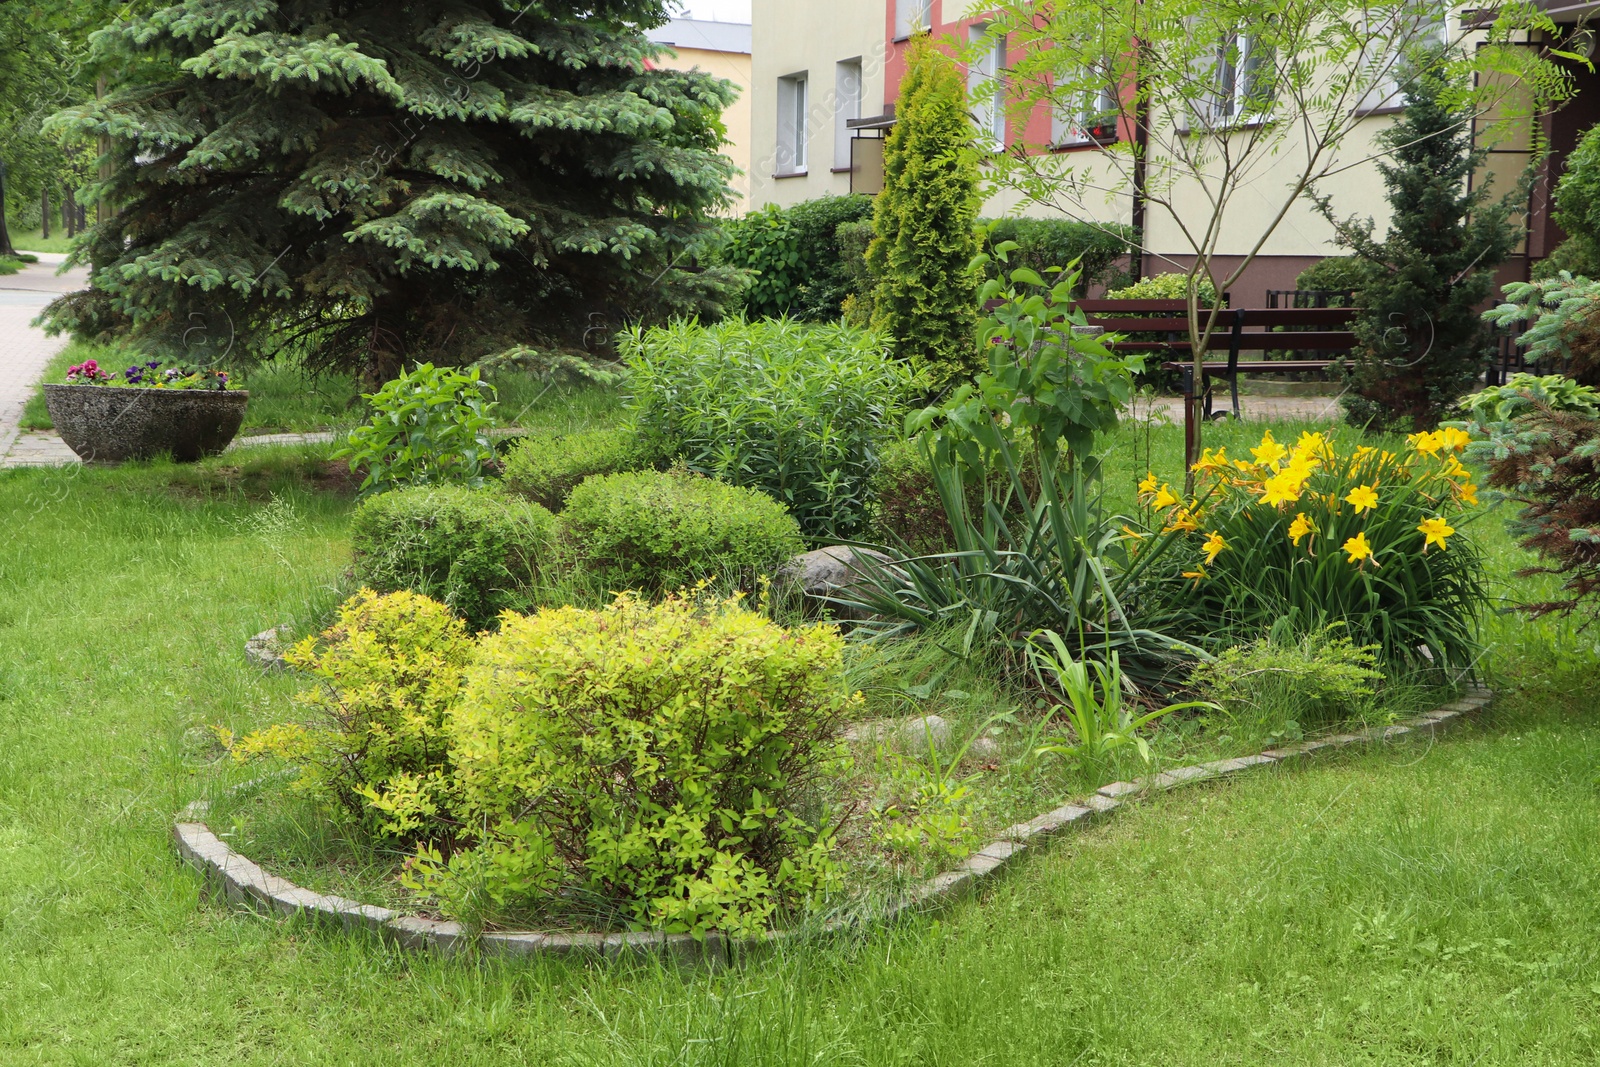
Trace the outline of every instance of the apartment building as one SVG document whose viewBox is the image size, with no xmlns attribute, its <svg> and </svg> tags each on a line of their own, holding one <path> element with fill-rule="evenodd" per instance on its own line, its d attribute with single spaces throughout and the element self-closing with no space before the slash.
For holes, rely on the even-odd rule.
<svg viewBox="0 0 1600 1067">
<path fill-rule="evenodd" d="M 1104 140 L 1133 136 L 1128 123 L 1114 118 L 1099 126 L 1092 100 L 1082 116 L 1052 116 L 1043 107 L 1021 117 L 1003 105 L 1007 41 L 990 33 L 980 8 L 955 0 L 753 0 L 751 206 L 787 205 L 824 195 L 871 194 L 882 186 L 882 138 L 894 123 L 893 105 L 906 64 L 907 43 L 918 29 L 968 49 L 972 115 L 982 137 L 994 145 L 1081 156 L 1081 167 L 1092 168 Z M 1579 63 L 1570 65 L 1580 91 L 1566 107 L 1540 120 L 1550 150 L 1522 218 L 1527 233 L 1515 257 L 1500 269 L 1501 282 L 1526 278 L 1533 262 L 1547 255 L 1564 236 L 1550 219 L 1548 191 L 1580 134 L 1600 119 L 1600 76 Z M 1293 206 L 1234 289 L 1234 303 L 1261 306 L 1268 290 L 1293 288 L 1296 275 L 1320 258 L 1337 253 L 1330 226 L 1307 200 Z M 1374 138 L 1394 120 L 1398 101 L 1390 97 L 1363 102 L 1363 117 L 1339 151 L 1354 164 L 1323 185 L 1339 215 L 1373 216 L 1381 235 L 1388 219 Z M 1269 168 L 1244 189 L 1226 217 L 1216 270 L 1232 270 L 1259 234 L 1261 213 L 1276 209 L 1285 182 Z M 1192 259 L 1172 217 L 1151 210 L 1142 220 L 1146 237 L 1141 273 L 1156 274 L 1187 269 Z M 1478 180 L 1493 179 L 1495 190 L 1511 189 L 1532 157 L 1532 119 L 1524 132 L 1495 144 Z M 1113 189 L 1086 217 L 1080 204 L 1073 217 L 1132 225 L 1138 208 L 1131 184 L 1107 182 Z M 985 213 L 1064 217 L 1062 213 L 996 190 L 987 202 Z M 1558 23 L 1578 24 L 1600 9 L 1600 1 L 1549 9 Z M 1178 190 L 1176 207 L 1181 216 L 1209 214 L 1200 189 Z M 1440 33 L 1460 36 L 1463 14 L 1440 7 Z M 980 87 L 997 86 L 994 99 L 986 103 Z"/>
<path fill-rule="evenodd" d="M 736 217 L 750 208 L 750 182 L 752 146 L 752 45 L 750 24 L 683 18 L 676 18 L 647 32 L 648 39 L 671 49 L 673 54 L 657 61 L 665 69 L 698 70 L 732 82 L 739 92 L 738 99 L 724 111 L 723 118 L 727 131 L 723 152 L 738 166 L 739 172 L 730 183 L 738 197 L 728 210 Z"/>
</svg>

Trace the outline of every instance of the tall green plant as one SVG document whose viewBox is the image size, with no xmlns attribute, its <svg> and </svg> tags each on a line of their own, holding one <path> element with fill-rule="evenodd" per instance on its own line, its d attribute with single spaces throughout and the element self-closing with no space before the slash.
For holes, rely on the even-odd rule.
<svg viewBox="0 0 1600 1067">
<path fill-rule="evenodd" d="M 885 184 L 876 204 L 868 262 L 877 279 L 873 324 L 889 338 L 894 354 L 918 367 L 928 387 L 938 392 L 963 383 L 982 367 L 973 336 L 978 307 L 973 259 L 980 249 L 974 229 L 980 206 L 978 156 L 962 78 L 953 60 L 939 52 L 928 38 L 913 41 L 908 69 L 902 82 L 896 110 L 897 122 L 884 147 Z"/>
<path fill-rule="evenodd" d="M 377 393 L 365 396 L 374 412 L 368 423 L 351 431 L 345 444 L 333 453 L 334 459 L 348 459 L 352 472 L 364 468 L 367 472 L 361 488 L 364 495 L 400 486 L 451 483 L 476 487 L 483 484 L 485 468 L 495 454 L 487 431 L 494 426 L 495 388 L 482 380 L 476 367 L 463 371 L 423 363 L 384 385 Z"/>
<path fill-rule="evenodd" d="M 1394 159 L 1379 165 L 1392 213 L 1388 235 L 1381 243 L 1373 237 L 1374 220 L 1336 219 L 1327 197 L 1318 200 L 1322 212 L 1335 227 L 1337 241 L 1372 265 L 1361 291 L 1366 314 L 1354 325 L 1359 345 L 1350 390 L 1343 399 L 1349 422 L 1420 429 L 1435 423 L 1472 384 L 1485 365 L 1492 340 L 1475 311 L 1491 294 L 1494 268 L 1511 252 L 1516 234 L 1510 220 L 1514 191 L 1495 198 L 1486 182 L 1468 183 L 1488 155 L 1473 143 L 1473 110 L 1461 104 L 1454 85 L 1435 69 L 1408 73 L 1402 83 L 1407 106 L 1399 121 L 1378 138 Z"/>
<path fill-rule="evenodd" d="M 1551 219 L 1569 235 L 1549 257 L 1538 265 L 1538 276 L 1552 276 L 1562 271 L 1589 277 L 1600 276 L 1600 124 L 1587 130 L 1565 160 L 1564 171 L 1554 190 Z"/>
</svg>

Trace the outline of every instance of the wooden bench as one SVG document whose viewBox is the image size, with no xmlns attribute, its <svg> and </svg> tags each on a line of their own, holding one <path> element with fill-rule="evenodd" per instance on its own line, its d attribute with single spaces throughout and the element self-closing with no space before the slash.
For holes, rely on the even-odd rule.
<svg viewBox="0 0 1600 1067">
<path fill-rule="evenodd" d="M 1226 359 L 1207 359 L 1203 364 L 1203 380 L 1196 385 L 1192 362 L 1168 358 L 1161 366 L 1181 373 L 1185 408 L 1186 442 L 1196 442 L 1195 419 L 1216 419 L 1220 413 L 1213 412 L 1213 378 L 1229 381 L 1232 415 L 1239 418 L 1238 374 L 1325 370 L 1348 361 L 1338 356 L 1350 352 L 1357 342 L 1350 326 L 1362 312 L 1356 308 L 1220 308 L 1208 355 L 1227 353 Z M 1174 356 L 1191 352 L 1187 303 L 1181 300 L 1098 300 L 1079 300 L 1075 306 L 1085 314 L 1088 324 L 1114 334 L 1165 334 L 1161 340 L 1116 341 L 1111 345 L 1116 351 L 1170 353 Z M 1277 350 L 1329 352 L 1330 358 L 1275 360 L 1241 360 L 1241 353 Z M 1278 327 L 1294 328 L 1292 332 L 1276 332 Z"/>
</svg>

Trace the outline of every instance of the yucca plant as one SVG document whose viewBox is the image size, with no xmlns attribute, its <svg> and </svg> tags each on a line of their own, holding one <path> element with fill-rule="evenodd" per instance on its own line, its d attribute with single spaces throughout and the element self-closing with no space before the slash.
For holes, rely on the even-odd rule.
<svg viewBox="0 0 1600 1067">
<path fill-rule="evenodd" d="M 1194 467 L 1197 496 L 1184 501 L 1152 473 L 1138 487 L 1157 522 L 1153 536 L 1180 535 L 1179 555 L 1186 567 L 1167 590 L 1168 601 L 1197 607 L 1218 630 L 1241 640 L 1255 640 L 1286 619 L 1296 632 L 1309 633 L 1340 622 L 1356 645 L 1376 645 L 1389 669 L 1438 669 L 1471 674 L 1481 650 L 1477 631 L 1488 598 L 1481 552 L 1459 528 L 1469 521 L 1465 509 L 1476 502 L 1476 488 L 1457 455 L 1470 440 L 1464 431 L 1450 427 L 1412 435 L 1401 454 L 1368 446 L 1346 447 L 1320 433 L 1305 433 L 1293 447 L 1276 442 L 1269 431 L 1247 460 L 1208 450 Z"/>
</svg>

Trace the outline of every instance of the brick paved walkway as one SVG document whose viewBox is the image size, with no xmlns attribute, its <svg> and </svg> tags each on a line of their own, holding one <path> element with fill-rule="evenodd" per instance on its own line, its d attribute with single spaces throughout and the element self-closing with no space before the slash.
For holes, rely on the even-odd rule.
<svg viewBox="0 0 1600 1067">
<path fill-rule="evenodd" d="M 66 257 L 61 254 L 39 253 L 39 263 L 30 265 L 15 275 L 0 276 L 0 457 L 8 456 L 17 438 L 19 420 L 24 406 L 45 366 L 67 341 L 61 337 L 52 338 L 30 324 L 43 307 L 58 295 L 84 287 L 87 283 L 87 270 L 77 269 L 59 276 L 55 272 Z"/>
</svg>

